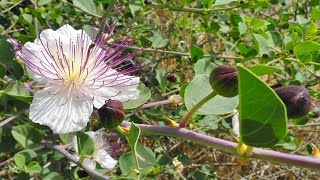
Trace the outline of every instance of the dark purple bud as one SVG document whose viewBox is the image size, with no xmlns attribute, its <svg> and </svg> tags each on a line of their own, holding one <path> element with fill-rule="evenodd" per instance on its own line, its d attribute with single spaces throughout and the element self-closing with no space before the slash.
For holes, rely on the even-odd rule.
<svg viewBox="0 0 320 180">
<path fill-rule="evenodd" d="M 238 84 L 237 71 L 234 67 L 226 65 L 221 65 L 223 66 L 219 66 L 212 70 L 210 74 L 209 81 L 212 87 L 217 93 L 218 94 L 225 97 L 233 97 L 237 95 L 238 93 Z"/>
<path fill-rule="evenodd" d="M 276 88 L 275 91 L 284 103 L 286 107 L 287 111 L 287 114 L 289 118 L 296 118 L 301 117 L 307 115 L 311 108 L 311 98 L 307 90 L 302 86 L 291 85 L 289 86 Z"/>
<path fill-rule="evenodd" d="M 177 80 L 177 77 L 174 75 L 168 75 L 167 78 L 168 81 L 173 83 L 174 82 L 178 81 Z"/>
<path fill-rule="evenodd" d="M 123 120 L 125 116 L 124 108 L 121 102 L 117 100 L 108 100 L 98 111 L 99 118 L 102 125 L 104 127 L 108 129 L 114 128 L 118 126 Z"/>
</svg>

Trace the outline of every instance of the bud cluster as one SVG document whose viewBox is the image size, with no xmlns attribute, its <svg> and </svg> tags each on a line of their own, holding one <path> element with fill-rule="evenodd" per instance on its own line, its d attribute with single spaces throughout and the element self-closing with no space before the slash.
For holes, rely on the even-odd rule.
<svg viewBox="0 0 320 180">
<path fill-rule="evenodd" d="M 311 98 L 308 92 L 305 87 L 301 86 L 290 85 L 290 86 L 276 88 L 275 91 L 285 105 L 287 109 L 287 114 L 289 118 L 296 118 L 301 117 L 307 115 L 311 108 Z M 215 92 L 220 95 L 226 97 L 235 97 L 238 93 L 238 82 L 237 71 L 234 67 L 227 65 L 221 65 L 212 70 L 210 74 L 209 80 L 210 84 Z"/>
</svg>

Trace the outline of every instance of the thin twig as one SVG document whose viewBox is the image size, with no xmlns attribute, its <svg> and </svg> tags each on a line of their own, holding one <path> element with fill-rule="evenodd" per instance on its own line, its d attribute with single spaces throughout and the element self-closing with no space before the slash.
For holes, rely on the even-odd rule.
<svg viewBox="0 0 320 180">
<path fill-rule="evenodd" d="M 187 56 L 191 57 L 191 54 L 186 52 L 181 52 L 171 51 L 156 49 L 146 48 L 142 48 L 131 46 L 126 47 L 129 49 L 142 50 L 145 52 L 152 52 L 168 54 L 172 54 L 182 56 Z M 221 56 L 209 54 L 204 54 L 203 57 L 213 58 L 230 59 L 242 59 L 242 57 L 230 56 Z"/>
<path fill-rule="evenodd" d="M 20 0 L 22 1 L 18 1 L 18 2 L 14 4 L 10 7 L 0 13 L 0 15 L 1 15 L 9 11 L 13 8 L 17 6 L 23 2 L 25 0 Z"/>
<path fill-rule="evenodd" d="M 169 92 L 165 93 L 164 93 L 160 96 L 164 97 L 169 96 L 176 93 L 180 91 L 180 89 L 175 89 Z"/>
<path fill-rule="evenodd" d="M 22 109 L 14 114 L 14 115 L 1 121 L 0 123 L 0 127 L 1 127 L 13 120 L 26 111 L 28 108 L 24 108 Z"/>
<path fill-rule="evenodd" d="M 320 128 L 320 123 L 307 123 L 309 124 L 299 125 L 293 125 L 288 128 L 297 128 L 312 127 L 318 127 L 319 126 Z"/>
<path fill-rule="evenodd" d="M 194 13 L 199 13 L 203 14 L 215 12 L 219 11 L 236 10 L 237 6 L 233 7 L 219 8 L 201 9 L 197 8 L 193 8 L 181 7 L 172 5 L 164 4 L 158 4 L 154 3 L 149 5 L 150 6 L 159 9 L 165 9 L 173 11 L 178 11 Z"/>
<path fill-rule="evenodd" d="M 100 173 L 95 170 L 88 167 L 88 166 L 81 163 L 78 158 L 77 158 L 68 152 L 65 148 L 65 146 L 58 145 L 54 145 L 48 142 L 43 142 L 43 144 L 47 147 L 57 151 L 64 155 L 64 157 L 65 157 L 69 160 L 81 167 L 91 176 L 98 179 L 108 180 L 111 179 L 107 176 Z"/>
<path fill-rule="evenodd" d="M 165 100 L 152 102 L 150 103 L 145 104 L 139 108 L 137 109 L 140 110 L 148 108 L 157 106 L 162 105 L 168 104 L 172 103 L 176 101 L 181 101 L 181 97 L 178 95 L 174 96 L 173 98 Z"/>
<path fill-rule="evenodd" d="M 10 158 L 2 162 L 0 162 L 0 167 L 1 167 L 8 164 L 12 161 L 14 160 L 14 158 Z M 36 152 L 39 151 L 45 147 L 44 145 L 40 145 L 40 146 L 34 148 L 31 150 Z"/>
</svg>

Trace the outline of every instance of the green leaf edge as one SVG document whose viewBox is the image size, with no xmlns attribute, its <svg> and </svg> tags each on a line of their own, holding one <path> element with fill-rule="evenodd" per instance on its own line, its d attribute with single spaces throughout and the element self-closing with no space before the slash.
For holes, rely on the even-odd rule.
<svg viewBox="0 0 320 180">
<path fill-rule="evenodd" d="M 287 110 L 285 104 L 283 102 L 271 87 L 269 86 L 257 76 L 249 70 L 242 65 L 242 64 L 239 63 L 236 65 L 238 70 L 238 68 L 241 68 L 246 71 L 252 75 L 264 84 L 265 84 L 267 88 L 269 88 L 279 101 L 282 105 L 284 109 L 285 115 L 284 113 L 285 117 L 286 125 L 285 132 L 283 137 L 285 137 L 287 135 L 288 131 L 288 125 Z M 269 144 L 268 143 L 273 141 L 273 139 L 269 141 L 264 141 L 263 143 L 259 144 L 257 143 L 260 148 L 260 146 L 263 147 L 270 147 L 268 146 L 264 146 L 265 144 Z M 241 97 L 240 94 L 241 89 L 239 87 L 238 92 L 239 90 L 239 106 L 241 105 L 240 100 Z M 240 139 L 242 140 L 241 133 L 240 135 Z M 238 83 L 240 84 L 241 82 L 239 79 Z M 241 121 L 240 118 L 239 121 Z M 241 113 L 240 111 L 239 113 Z"/>
</svg>

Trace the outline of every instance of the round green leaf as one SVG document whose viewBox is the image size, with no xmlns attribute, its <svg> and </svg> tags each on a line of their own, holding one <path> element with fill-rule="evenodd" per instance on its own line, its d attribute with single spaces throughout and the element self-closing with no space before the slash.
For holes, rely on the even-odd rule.
<svg viewBox="0 0 320 180">
<path fill-rule="evenodd" d="M 165 92 L 168 83 L 167 82 L 166 70 L 164 69 L 158 68 L 160 69 L 156 69 L 156 78 L 158 81 L 161 88 L 162 92 Z"/>
<path fill-rule="evenodd" d="M 155 48 L 162 48 L 166 46 L 169 42 L 169 40 L 164 36 L 160 33 L 158 32 L 156 32 L 154 33 L 152 38 L 150 38 L 150 40 L 152 43 L 152 47 Z"/>
<path fill-rule="evenodd" d="M 16 166 L 22 169 L 25 165 L 25 157 L 21 154 L 17 153 L 19 154 L 15 154 L 14 157 L 14 159 Z"/>
<path fill-rule="evenodd" d="M 282 70 L 281 68 L 273 66 L 261 65 L 256 65 L 252 67 L 251 66 L 250 71 L 253 73 L 258 76 L 265 75 L 265 74 L 269 74 L 277 72 L 281 72 Z"/>
<path fill-rule="evenodd" d="M 37 129 L 32 126 L 28 125 L 20 125 L 15 127 L 14 127 L 12 131 L 11 132 L 16 141 L 18 141 L 24 148 L 28 147 L 32 147 L 40 143 L 43 137 L 43 134 Z"/>
<path fill-rule="evenodd" d="M 37 153 L 30 149 L 25 149 L 21 151 L 20 150 L 19 154 L 23 155 L 26 161 L 28 161 L 32 159 L 33 158 L 37 157 Z"/>
<path fill-rule="evenodd" d="M 155 165 L 157 164 L 157 160 L 156 160 L 152 150 L 139 144 L 137 144 L 137 158 L 139 166 L 138 168 L 137 165 L 137 164 L 133 153 L 131 152 L 124 154 L 119 158 L 119 162 L 120 168 L 123 174 L 128 174 L 134 170 L 135 169 L 140 169 L 140 174 L 144 175 L 148 173 L 152 170 L 153 165 Z"/>
<path fill-rule="evenodd" d="M 295 46 L 293 50 L 295 55 L 300 55 L 320 50 L 320 44 L 313 41 L 308 40 L 310 41 L 305 41 L 300 43 Z"/>
<path fill-rule="evenodd" d="M 212 70 L 216 67 L 216 65 L 209 61 L 205 59 L 201 59 L 196 62 L 198 63 L 196 63 L 194 68 L 195 72 L 196 75 L 203 74 L 210 74 Z"/>
<path fill-rule="evenodd" d="M 194 63 L 198 61 L 199 59 L 203 58 L 204 54 L 203 50 L 199 47 L 193 45 L 190 47 L 191 61 L 193 63 Z"/>
<path fill-rule="evenodd" d="M 185 104 L 188 110 L 189 110 L 196 104 L 213 91 L 212 87 L 209 83 L 209 76 L 206 74 L 199 74 L 201 75 L 196 75 L 192 81 L 189 84 L 185 91 L 184 100 L 185 100 Z M 220 114 L 226 114 L 231 112 L 237 107 L 238 103 L 238 97 L 236 96 L 237 97 L 228 98 L 217 95 L 206 103 L 201 107 L 197 110 L 196 114 L 206 115 L 213 114 L 219 115 Z"/>
<path fill-rule="evenodd" d="M 74 6 L 75 6 L 84 11 L 90 14 L 97 16 L 99 16 L 99 13 L 97 8 L 93 0 L 73 0 L 73 2 Z"/>
<path fill-rule="evenodd" d="M 38 162 L 34 161 L 31 161 L 26 168 L 26 172 L 29 173 L 40 173 L 41 169 L 41 167 Z"/>
<path fill-rule="evenodd" d="M 259 52 L 259 55 L 262 55 L 269 52 L 269 48 L 267 40 L 262 36 L 258 34 L 253 34 L 253 36 L 252 34 L 255 45 Z"/>
<path fill-rule="evenodd" d="M 217 5 L 215 6 L 219 5 L 223 5 L 228 4 L 232 2 L 236 1 L 238 0 L 216 0 L 214 5 Z"/>
<path fill-rule="evenodd" d="M 5 93 L 10 96 L 16 99 L 26 102 L 31 102 L 33 97 L 31 96 L 28 90 L 23 84 L 24 83 L 18 82 L 20 81 L 16 81 L 11 83 L 10 83 L 5 90 Z"/>
<path fill-rule="evenodd" d="M 50 3 L 52 0 L 39 0 L 38 2 L 38 6 L 42 6 Z"/>
<path fill-rule="evenodd" d="M 91 156 L 93 153 L 95 148 L 93 139 L 88 135 L 85 133 L 81 131 L 79 131 L 76 133 L 77 141 L 78 151 L 82 159 L 85 156 Z"/>
<path fill-rule="evenodd" d="M 130 171 L 131 172 L 135 172 L 132 170 L 138 169 L 137 165 L 135 161 L 135 157 L 132 152 L 130 152 L 123 154 L 119 159 L 119 163 L 120 169 L 122 173 L 122 174 L 127 175 L 129 175 Z M 130 175 L 131 176 L 137 176 L 137 174 L 135 173 L 131 174 Z"/>
<path fill-rule="evenodd" d="M 242 140 L 245 144 L 257 147 L 269 147 L 274 145 L 286 135 L 287 131 L 287 121 L 286 110 L 285 106 L 281 100 L 272 89 L 255 75 L 247 69 L 241 65 L 237 65 L 239 82 L 239 107 L 240 117 L 239 121 L 240 125 L 240 135 Z"/>
<path fill-rule="evenodd" d="M 137 108 L 142 105 L 151 97 L 151 93 L 150 89 L 146 87 L 143 83 L 140 83 L 138 87 L 139 92 L 139 96 L 138 99 L 128 101 L 128 102 L 123 103 L 124 108 L 127 109 L 133 109 Z"/>
</svg>

